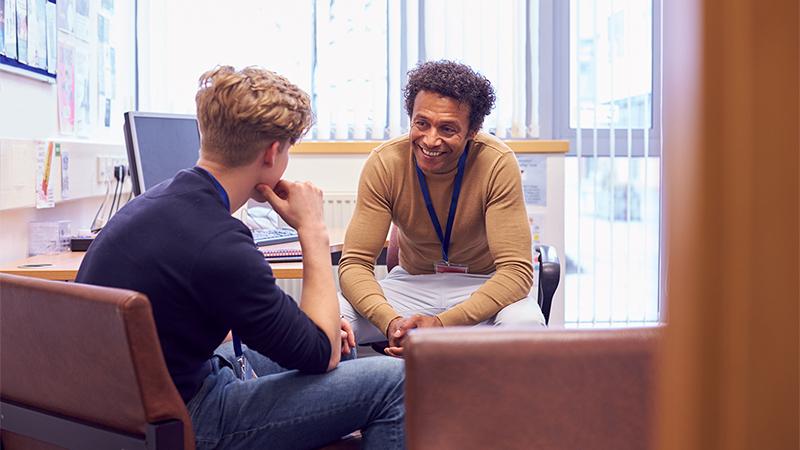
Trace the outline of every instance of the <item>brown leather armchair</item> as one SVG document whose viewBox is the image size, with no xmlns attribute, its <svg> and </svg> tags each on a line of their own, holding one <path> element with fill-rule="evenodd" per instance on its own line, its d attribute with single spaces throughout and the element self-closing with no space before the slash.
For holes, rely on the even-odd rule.
<svg viewBox="0 0 800 450">
<path fill-rule="evenodd" d="M 505 328 L 451 328 L 413 330 L 406 352 L 406 415 L 407 443 L 409 449 L 605 449 L 648 449 L 653 415 L 654 364 L 660 328 L 597 330 L 516 330 Z"/>
<path fill-rule="evenodd" d="M 149 301 L 144 295 L 132 291 L 0 274 L 0 412 L 0 446 L 3 450 L 68 448 L 73 449 L 109 448 L 142 449 L 195 449 L 195 443 L 188 412 L 168 373 L 158 339 Z M 357 448 L 359 438 L 342 440 L 327 448 Z"/>
<path fill-rule="evenodd" d="M 167 371 L 156 332 L 150 305 L 145 296 L 137 292 L 0 274 L 0 397 L 2 401 L 2 442 L 4 450 L 39 448 L 123 448 L 194 449 L 194 439 L 188 413 Z"/>
</svg>

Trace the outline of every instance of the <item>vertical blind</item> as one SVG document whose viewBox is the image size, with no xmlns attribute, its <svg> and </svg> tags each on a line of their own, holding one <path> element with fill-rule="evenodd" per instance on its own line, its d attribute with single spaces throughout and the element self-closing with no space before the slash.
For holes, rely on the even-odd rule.
<svg viewBox="0 0 800 450">
<path fill-rule="evenodd" d="M 639 0 L 571 0 L 569 4 L 569 131 L 575 151 L 566 161 L 566 220 L 565 241 L 567 258 L 565 323 L 575 326 L 619 326 L 651 323 L 659 321 L 658 267 L 660 195 L 660 157 L 651 148 L 653 121 L 654 76 L 652 2 Z"/>
<path fill-rule="evenodd" d="M 193 114 L 197 79 L 202 72 L 218 65 L 248 66 L 258 65 L 285 75 L 312 96 L 317 122 L 308 138 L 317 140 L 380 139 L 396 136 L 409 129 L 402 94 L 406 72 L 422 61 L 449 59 L 468 64 L 488 78 L 497 90 L 497 106 L 484 123 L 485 129 L 502 137 L 537 137 L 538 71 L 536 53 L 537 0 L 507 0 L 495 3 L 476 0 L 311 0 L 294 2 L 244 0 L 221 7 L 220 2 L 208 0 L 172 0 L 168 2 L 140 0 L 139 34 L 139 105 L 142 110 Z"/>
</svg>

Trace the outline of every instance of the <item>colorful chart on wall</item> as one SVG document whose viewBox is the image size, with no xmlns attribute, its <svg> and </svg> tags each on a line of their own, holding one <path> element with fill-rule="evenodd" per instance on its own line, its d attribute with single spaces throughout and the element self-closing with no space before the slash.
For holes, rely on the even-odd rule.
<svg viewBox="0 0 800 450">
<path fill-rule="evenodd" d="M 54 82 L 56 78 L 56 44 L 57 40 L 56 13 L 56 0 L 0 0 L 0 69 L 48 82 Z"/>
</svg>

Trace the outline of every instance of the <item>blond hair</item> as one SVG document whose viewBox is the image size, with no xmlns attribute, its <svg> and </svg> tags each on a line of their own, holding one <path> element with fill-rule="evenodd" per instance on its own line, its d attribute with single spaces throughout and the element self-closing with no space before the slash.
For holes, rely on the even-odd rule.
<svg viewBox="0 0 800 450">
<path fill-rule="evenodd" d="M 219 66 L 202 74 L 199 80 L 199 89 L 196 95 L 197 115 L 201 136 L 201 151 L 204 157 L 234 168 L 252 162 L 265 147 L 275 141 L 295 143 L 306 133 L 313 123 L 313 114 L 309 97 L 306 93 L 283 77 L 273 72 L 257 67 L 248 67 L 237 72 L 232 66 Z"/>
</svg>

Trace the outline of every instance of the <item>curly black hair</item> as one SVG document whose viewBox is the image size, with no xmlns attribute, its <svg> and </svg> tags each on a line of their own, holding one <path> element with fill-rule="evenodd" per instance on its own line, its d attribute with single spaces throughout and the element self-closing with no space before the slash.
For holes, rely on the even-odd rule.
<svg viewBox="0 0 800 450">
<path fill-rule="evenodd" d="M 480 129 L 484 119 L 493 109 L 496 98 L 493 87 L 488 79 L 482 75 L 472 70 L 469 66 L 452 61 L 442 60 L 421 63 L 414 69 L 408 72 L 408 81 L 403 92 L 407 114 L 412 115 L 415 100 L 418 93 L 423 90 L 437 93 L 454 99 L 470 107 L 469 122 L 469 131 L 476 131 Z"/>
</svg>

